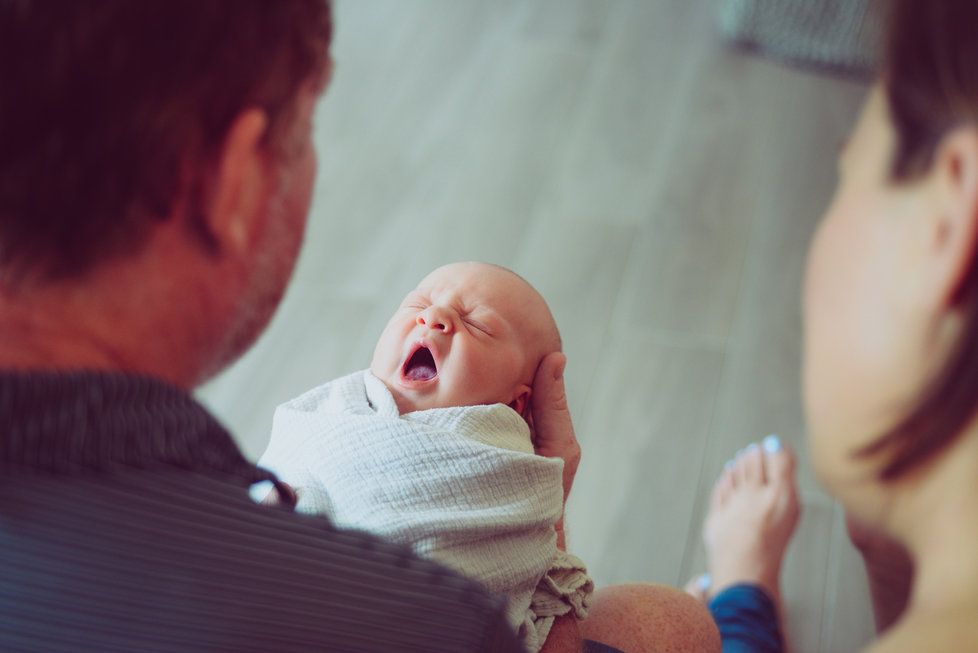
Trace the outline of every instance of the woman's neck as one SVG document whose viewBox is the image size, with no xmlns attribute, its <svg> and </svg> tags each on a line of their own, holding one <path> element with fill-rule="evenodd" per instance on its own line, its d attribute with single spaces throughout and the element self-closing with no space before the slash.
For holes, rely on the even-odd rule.
<svg viewBox="0 0 978 653">
<path fill-rule="evenodd" d="M 978 606 L 978 556 L 975 551 L 978 540 L 978 429 L 973 427 L 964 433 L 935 461 L 919 472 L 919 478 L 900 489 L 899 513 L 894 513 L 894 526 L 898 537 L 905 543 L 915 559 L 915 576 L 909 611 L 914 614 L 940 613 L 963 606 Z"/>
</svg>

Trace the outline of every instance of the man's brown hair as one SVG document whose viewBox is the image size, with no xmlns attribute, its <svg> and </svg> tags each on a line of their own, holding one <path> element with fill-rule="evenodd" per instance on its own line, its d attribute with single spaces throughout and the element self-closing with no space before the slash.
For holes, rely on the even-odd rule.
<svg viewBox="0 0 978 653">
<path fill-rule="evenodd" d="M 891 175 L 894 183 L 910 182 L 924 175 L 931 167 L 942 138 L 955 128 L 966 125 L 978 126 L 978 24 L 978 3 L 973 0 L 892 0 L 882 77 L 896 139 Z M 880 474 L 885 481 L 895 479 L 928 460 L 951 444 L 974 418 L 978 404 L 978 267 L 974 258 L 954 296 L 964 319 L 962 335 L 944 367 L 928 386 L 919 401 L 898 425 L 863 451 L 863 455 L 885 454 L 886 463 Z"/>
<path fill-rule="evenodd" d="M 152 223 L 170 216 L 178 197 L 194 197 L 235 116 L 248 107 L 266 110 L 270 122 L 265 142 L 274 155 L 294 111 L 300 86 L 323 70 L 332 33 L 329 0 L 0 0 L 0 283 L 10 286 L 25 277 L 50 281 L 84 274 L 100 260 L 135 250 L 143 243 Z"/>
</svg>

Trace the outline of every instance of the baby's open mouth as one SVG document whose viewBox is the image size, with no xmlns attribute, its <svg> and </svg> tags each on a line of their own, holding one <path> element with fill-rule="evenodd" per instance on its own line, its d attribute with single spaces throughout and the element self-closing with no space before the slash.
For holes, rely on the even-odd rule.
<svg viewBox="0 0 978 653">
<path fill-rule="evenodd" d="M 421 346 L 409 357 L 404 366 L 402 372 L 405 379 L 412 381 L 425 381 L 433 379 L 437 374 L 437 370 L 433 355 L 427 347 Z"/>
</svg>

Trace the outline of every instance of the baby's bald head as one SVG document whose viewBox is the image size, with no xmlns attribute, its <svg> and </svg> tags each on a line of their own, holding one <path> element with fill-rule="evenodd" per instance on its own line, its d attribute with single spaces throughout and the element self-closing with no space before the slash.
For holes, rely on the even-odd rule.
<svg viewBox="0 0 978 653">
<path fill-rule="evenodd" d="M 561 350 L 561 340 L 556 323 L 542 295 L 521 276 L 499 265 L 475 262 L 461 262 L 442 266 L 426 276 L 406 298 L 389 323 L 377 346 L 371 370 L 393 390 L 402 412 L 439 407 L 497 403 L 506 403 L 523 413 L 528 401 L 537 367 L 546 354 Z"/>
<path fill-rule="evenodd" d="M 475 278 L 482 290 L 493 297 L 492 308 L 512 322 L 522 342 L 528 360 L 521 376 L 532 384 L 532 377 L 541 360 L 549 353 L 562 350 L 562 340 L 554 317 L 541 293 L 523 277 L 510 269 L 494 263 L 476 262 L 459 262 L 445 265 L 429 274 L 423 282 L 443 278 Z"/>
</svg>

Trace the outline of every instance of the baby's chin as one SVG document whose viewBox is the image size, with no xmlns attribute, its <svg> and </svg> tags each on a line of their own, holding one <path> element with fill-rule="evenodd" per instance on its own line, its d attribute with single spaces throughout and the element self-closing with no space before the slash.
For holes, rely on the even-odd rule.
<svg viewBox="0 0 978 653">
<path fill-rule="evenodd" d="M 395 375 L 394 379 L 379 377 L 391 393 L 398 408 L 399 414 L 403 415 L 409 413 L 438 408 L 443 408 L 461 404 L 452 403 L 452 398 L 441 396 L 434 387 L 421 391 L 405 387 L 401 384 L 399 375 Z"/>
<path fill-rule="evenodd" d="M 470 405 L 477 405 L 449 396 L 441 396 L 435 393 L 425 394 L 420 394 L 400 388 L 390 388 L 401 415 L 413 412 Z"/>
<path fill-rule="evenodd" d="M 503 403 L 505 401 L 479 400 L 449 393 L 431 391 L 423 393 L 414 392 L 408 389 L 399 387 L 395 384 L 385 381 L 395 400 L 400 415 L 420 411 L 447 408 L 492 405 Z"/>
<path fill-rule="evenodd" d="M 388 375 L 382 375 L 372 364 L 370 371 L 374 376 L 383 382 L 394 398 L 400 415 L 426 410 L 455 407 L 478 406 L 501 404 L 508 403 L 503 399 L 497 399 L 486 397 L 473 397 L 464 393 L 452 391 L 446 378 L 442 376 L 437 377 L 432 384 L 419 388 L 413 388 L 403 385 L 400 370 L 394 372 Z"/>
</svg>

